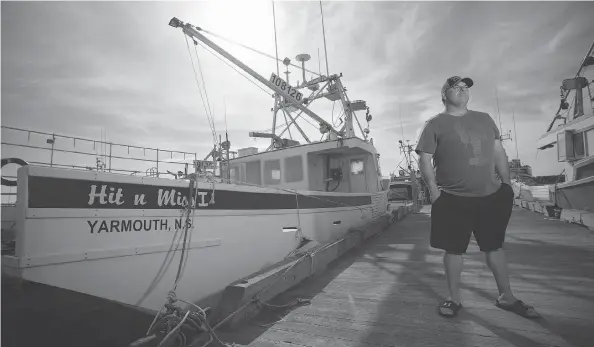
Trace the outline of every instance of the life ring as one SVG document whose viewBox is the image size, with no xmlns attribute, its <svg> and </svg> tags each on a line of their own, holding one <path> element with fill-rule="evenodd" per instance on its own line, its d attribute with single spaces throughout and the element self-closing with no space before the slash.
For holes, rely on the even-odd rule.
<svg viewBox="0 0 594 347">
<path fill-rule="evenodd" d="M 19 166 L 24 166 L 29 165 L 25 160 L 18 158 L 3 158 L 5 159 L 1 159 L 1 166 L 2 168 L 6 165 L 11 163 L 21 165 Z M 15 180 L 9 180 L 2 177 L 1 180 L 1 184 L 5 186 L 17 186 L 17 181 Z"/>
</svg>

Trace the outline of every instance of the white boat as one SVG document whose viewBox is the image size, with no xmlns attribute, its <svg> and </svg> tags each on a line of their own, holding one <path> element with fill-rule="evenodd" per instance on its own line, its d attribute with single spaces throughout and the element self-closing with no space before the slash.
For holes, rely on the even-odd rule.
<svg viewBox="0 0 594 347">
<path fill-rule="evenodd" d="M 561 176 L 533 177 L 531 166 L 526 165 L 522 165 L 520 159 L 513 159 L 509 162 L 510 170 L 510 176 L 513 190 L 516 198 L 529 202 L 539 202 L 543 204 L 547 204 L 554 205 L 553 186 L 557 183 L 565 181 Z M 542 182 L 544 178 L 546 182 Z"/>
<path fill-rule="evenodd" d="M 269 88 L 275 95 L 273 129 L 271 134 L 251 133 L 251 136 L 271 137 L 271 148 L 259 153 L 251 149 L 239 150 L 237 158 L 228 158 L 229 142 L 218 143 L 212 155 L 221 161 L 194 161 L 196 172 L 163 178 L 158 172 L 152 177 L 82 169 L 50 167 L 30 164 L 19 168 L 17 176 L 17 201 L 11 211 L 14 224 L 13 249 L 2 256 L 3 274 L 92 295 L 153 312 L 161 309 L 176 282 L 176 296 L 195 303 L 208 302 L 230 284 L 264 268 L 283 260 L 307 240 L 325 243 L 335 240 L 352 229 L 365 227 L 386 215 L 388 186 L 382 181 L 378 154 L 365 128 L 358 137 L 355 132 L 356 111 L 367 112 L 367 122 L 371 120 L 365 101 L 350 101 L 341 82 L 341 75 L 320 76 L 293 86 L 274 73 L 267 80 L 204 36 L 201 29 L 173 18 L 169 24 L 210 49 Z M 291 113 L 298 112 L 319 122 L 323 141 L 300 144 L 276 135 L 276 115 L 279 110 L 295 120 Z M 307 107 L 318 99 L 339 102 L 345 111 L 344 125 L 338 130 Z M 206 175 L 212 165 L 220 175 Z M 308 56 L 298 55 L 303 67 Z M 303 90 L 311 90 L 310 97 L 303 97 Z"/>
<path fill-rule="evenodd" d="M 402 140 L 400 142 L 400 149 L 406 161 L 406 168 L 400 167 L 398 176 L 393 173 L 390 175 L 388 197 L 388 209 L 391 216 L 390 222 L 394 222 L 398 217 L 398 211 L 404 208 L 415 213 L 419 212 L 425 203 L 426 199 L 425 189 L 422 178 L 418 169 L 415 165 L 416 159 L 413 159 L 413 146 L 409 144 L 404 144 Z"/>
<path fill-rule="evenodd" d="M 557 206 L 563 209 L 561 213 L 561 218 L 594 228 L 594 100 L 590 86 L 594 81 L 589 81 L 586 73 L 588 66 L 594 66 L 594 42 L 581 63 L 575 77 L 564 80 L 561 87 L 561 103 L 557 113 L 545 133 L 538 141 L 537 147 L 542 150 L 557 146 L 558 160 L 565 163 L 565 182 L 557 184 L 552 187 L 553 199 Z M 574 98 L 570 105 L 567 101 L 571 93 Z M 557 127 L 553 127 L 557 120 L 563 120 Z M 589 68 L 590 76 L 593 70 Z M 583 93 L 585 88 L 588 93 Z"/>
</svg>

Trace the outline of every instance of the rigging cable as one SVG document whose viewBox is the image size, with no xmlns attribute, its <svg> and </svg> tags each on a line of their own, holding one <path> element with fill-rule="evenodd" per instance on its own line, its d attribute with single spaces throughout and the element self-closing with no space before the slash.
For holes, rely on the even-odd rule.
<svg viewBox="0 0 594 347">
<path fill-rule="evenodd" d="M 364 210 L 368 210 L 372 208 L 365 208 L 336 201 L 330 199 L 326 199 L 318 196 L 311 195 L 307 195 L 299 192 L 293 189 L 288 189 L 270 186 L 249 183 L 245 182 L 241 182 L 240 184 L 243 185 L 261 188 L 267 188 L 299 195 L 304 197 L 326 202 L 347 207 L 358 210 L 364 215 Z"/>
<path fill-rule="evenodd" d="M 241 46 L 242 47 L 269 58 L 275 60 L 279 61 L 283 61 L 270 55 L 266 53 L 262 52 L 250 47 L 234 41 L 226 38 L 222 36 L 209 31 L 202 28 L 201 31 L 203 32 L 219 38 L 230 43 Z M 321 76 L 321 75 L 315 72 L 305 69 L 305 71 L 309 72 L 317 76 Z M 290 65 L 297 68 L 302 69 L 302 67 L 289 62 L 289 66 Z"/>
<path fill-rule="evenodd" d="M 312 91 L 309 96 L 308 99 L 313 100 L 318 96 L 325 87 L 325 85 L 322 89 L 321 87 L 318 91 Z M 302 109 L 293 119 L 295 120 L 291 122 L 289 123 L 291 124 L 296 123 L 299 118 L 303 113 Z M 311 121 L 304 117 L 301 118 L 318 130 L 319 130 L 318 126 L 314 125 Z M 276 130 L 286 126 L 286 124 L 282 124 L 275 127 L 274 130 Z M 270 128 L 263 131 L 264 132 L 268 132 L 273 130 L 274 129 Z M 278 134 L 278 136 L 282 136 L 282 134 L 288 129 L 284 129 L 281 133 Z M 267 148 L 270 149 L 271 147 Z"/>
<path fill-rule="evenodd" d="M 186 43 L 189 55 L 191 60 L 191 64 L 194 72 L 194 75 L 197 85 L 199 89 L 200 95 L 203 105 L 205 109 L 205 113 L 210 127 L 213 134 L 213 139 L 216 137 L 209 113 L 209 111 L 206 107 L 202 93 L 202 91 L 199 80 L 198 79 L 197 72 L 192 57 L 187 38 L 187 37 L 184 33 L 184 36 Z"/>
<path fill-rule="evenodd" d="M 265 93 L 270 96 L 274 96 L 272 94 L 261 86 L 245 75 L 236 68 L 229 63 L 218 55 L 214 53 L 206 46 L 199 43 L 197 44 L 201 46 L 201 47 L 221 61 L 230 67 L 235 71 L 260 89 Z"/>
<path fill-rule="evenodd" d="M 207 103 L 208 108 L 209 110 L 212 123 L 213 137 L 213 138 L 215 146 L 217 141 L 216 136 L 216 128 L 215 121 L 212 108 L 211 108 L 208 95 L 207 92 L 206 84 L 204 80 L 203 73 L 201 67 L 201 65 L 196 46 L 197 46 L 197 42 L 193 40 L 194 42 L 194 48 L 198 65 L 202 82 Z"/>
</svg>

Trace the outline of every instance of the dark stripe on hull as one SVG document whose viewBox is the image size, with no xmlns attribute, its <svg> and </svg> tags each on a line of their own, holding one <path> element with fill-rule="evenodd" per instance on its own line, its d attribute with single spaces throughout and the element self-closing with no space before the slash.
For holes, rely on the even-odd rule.
<svg viewBox="0 0 594 347">
<path fill-rule="evenodd" d="M 109 182 L 30 176 L 28 182 L 28 208 L 101 209 L 182 209 L 183 198 L 188 196 L 188 188 L 178 188 L 137 184 Z M 364 196 L 310 196 L 298 195 L 296 199 L 294 194 L 248 192 L 218 189 L 215 183 L 215 204 L 208 204 L 212 196 L 212 190 L 198 189 L 199 194 L 197 200 L 197 209 L 226 210 L 252 210 L 293 209 L 297 208 L 297 200 L 299 209 L 315 209 L 370 205 L 372 200 L 370 195 Z"/>
</svg>

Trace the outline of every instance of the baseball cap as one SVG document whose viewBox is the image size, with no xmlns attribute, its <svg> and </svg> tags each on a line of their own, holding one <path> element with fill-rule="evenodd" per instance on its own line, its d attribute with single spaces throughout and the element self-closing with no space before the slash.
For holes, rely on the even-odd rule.
<svg viewBox="0 0 594 347">
<path fill-rule="evenodd" d="M 472 87 L 474 83 L 472 79 L 468 77 L 453 76 L 449 78 L 448 78 L 442 87 L 441 92 L 442 99 L 445 98 L 445 92 L 450 88 L 454 86 L 461 81 L 465 83 L 468 87 L 468 88 Z"/>
</svg>

